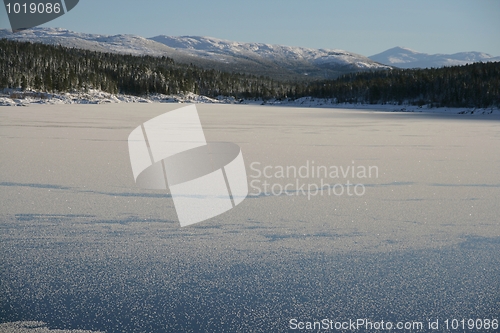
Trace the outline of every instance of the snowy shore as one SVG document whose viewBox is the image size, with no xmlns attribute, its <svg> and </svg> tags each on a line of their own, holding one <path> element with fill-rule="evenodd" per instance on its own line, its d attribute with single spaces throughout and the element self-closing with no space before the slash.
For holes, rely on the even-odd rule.
<svg viewBox="0 0 500 333">
<path fill-rule="evenodd" d="M 237 104 L 260 105 L 295 107 L 310 107 L 352 109 L 362 109 L 378 111 L 395 112 L 416 112 L 435 113 L 481 115 L 490 115 L 488 114 L 500 115 L 500 109 L 497 107 L 485 108 L 468 108 L 430 107 L 426 105 L 421 106 L 405 104 L 401 105 L 395 104 L 382 104 L 338 103 L 333 99 L 325 99 L 310 97 L 304 97 L 296 99 L 272 99 L 268 100 L 256 99 L 237 99 L 234 97 L 220 96 L 216 98 L 212 98 L 192 93 L 170 95 L 156 94 L 142 97 L 122 94 L 112 94 L 96 90 L 90 90 L 86 92 L 58 93 L 48 93 L 32 91 L 18 91 L 5 89 L 0 94 L 0 106 L 28 106 L 32 104 L 47 104 L 51 105 L 60 104 L 103 104 L 126 103 L 192 103 L 215 104 Z"/>
</svg>

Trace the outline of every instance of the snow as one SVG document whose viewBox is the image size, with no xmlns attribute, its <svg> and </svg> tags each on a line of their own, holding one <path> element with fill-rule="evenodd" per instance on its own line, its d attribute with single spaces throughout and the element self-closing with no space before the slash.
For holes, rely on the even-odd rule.
<svg viewBox="0 0 500 333">
<path fill-rule="evenodd" d="M 395 47 L 378 54 L 369 57 L 370 59 L 380 63 L 403 68 L 436 68 L 446 66 L 452 66 L 463 65 L 478 62 L 487 62 L 500 61 L 500 57 L 495 57 L 485 53 L 479 52 L 463 52 L 452 54 L 433 54 L 421 53 L 408 48 L 399 47 Z"/>
<path fill-rule="evenodd" d="M 123 53 L 124 54 L 143 55 L 162 56 L 173 51 L 164 45 L 139 36 L 122 34 L 113 36 L 105 35 L 80 33 L 60 28 L 38 28 L 24 30 L 14 34 L 7 30 L 0 30 L 0 38 L 4 38 L 12 40 L 35 42 L 54 45 L 62 45 L 66 47 L 71 47 L 103 52 Z"/>
<path fill-rule="evenodd" d="M 28 91 L 21 92 L 8 89 L 4 89 L 0 96 L 0 106 L 27 106 L 33 104 L 46 104 L 50 105 L 61 104 L 94 104 L 127 103 L 210 103 L 229 104 L 236 103 L 235 97 L 227 97 L 221 96 L 215 99 L 193 93 L 189 93 L 174 95 L 154 94 L 143 97 L 121 94 L 112 94 L 97 90 L 91 90 L 84 92 L 50 93 L 46 93 L 28 90 Z"/>
<path fill-rule="evenodd" d="M 411 105 L 385 104 L 342 103 L 337 103 L 335 99 L 325 99 L 310 97 L 304 97 L 293 100 L 279 101 L 281 100 L 272 100 L 260 103 L 263 105 L 287 106 L 314 108 L 315 107 L 360 110 L 365 110 L 389 112 L 404 112 L 427 113 L 463 114 L 476 115 L 487 115 L 491 114 L 500 115 L 500 109 L 496 107 L 488 108 L 459 108 L 441 107 L 437 108 L 426 105 L 421 106 Z M 245 101 L 245 103 L 251 104 L 251 102 Z"/>
<path fill-rule="evenodd" d="M 356 68 L 371 68 L 378 69 L 389 68 L 388 66 L 379 64 L 364 56 L 342 50 L 317 49 L 266 44 L 262 43 L 242 43 L 209 37 L 189 36 L 174 37 L 161 35 L 149 39 L 133 35 L 105 35 L 81 33 L 59 28 L 36 28 L 22 31 L 14 34 L 7 30 L 0 30 L 0 38 L 6 38 L 11 40 L 26 41 L 86 49 L 96 51 L 138 55 L 168 56 L 181 61 L 186 56 L 202 58 L 224 63 L 231 63 L 244 62 L 250 60 L 258 62 L 273 62 L 279 64 L 285 64 L 289 67 L 294 67 L 305 64 L 315 66 L 324 66 L 347 65 Z"/>
<path fill-rule="evenodd" d="M 350 65 L 361 68 L 387 68 L 387 66 L 376 63 L 364 56 L 342 50 L 317 49 L 268 44 L 262 43 L 243 43 L 209 37 L 189 36 L 182 36 L 178 37 L 159 35 L 150 39 L 163 44 L 180 51 L 184 51 L 194 56 L 199 56 L 214 59 L 221 55 L 229 56 L 237 58 L 247 58 L 260 59 L 285 62 L 294 61 L 302 61 L 317 65 L 333 64 L 342 65 Z"/>
<path fill-rule="evenodd" d="M 180 61 L 184 61 L 186 57 L 193 57 L 202 58 L 224 63 L 232 63 L 249 61 L 276 63 L 291 68 L 301 65 L 319 66 L 325 68 L 333 66 L 351 66 L 358 69 L 381 69 L 393 66 L 404 68 L 426 68 L 459 65 L 478 62 L 500 61 L 500 57 L 496 57 L 480 52 L 463 52 L 452 54 L 433 54 L 421 53 L 406 47 L 395 47 L 378 54 L 369 57 L 337 49 L 317 49 L 258 43 L 247 43 L 225 40 L 211 37 L 189 36 L 181 36 L 177 37 L 161 35 L 149 38 L 133 35 L 121 34 L 112 36 L 108 35 L 81 33 L 59 28 L 42 28 L 38 27 L 13 34 L 7 29 L 0 29 L 0 38 L 6 38 L 11 40 L 26 41 L 86 49 L 97 51 L 139 55 L 168 56 Z"/>
<path fill-rule="evenodd" d="M 500 114 L 500 108 L 432 108 L 426 105 L 422 106 L 389 104 L 359 104 L 339 103 L 334 99 L 326 99 L 310 97 L 304 97 L 296 99 L 272 99 L 268 100 L 256 99 L 237 99 L 231 96 L 220 96 L 213 98 L 192 93 L 173 95 L 155 94 L 141 97 L 122 94 L 112 94 L 96 90 L 90 90 L 86 92 L 58 93 L 45 93 L 27 90 L 22 92 L 6 89 L 0 93 L 0 106 L 25 106 L 41 104 L 51 105 L 64 104 L 105 104 L 128 103 L 185 103 L 208 104 L 238 104 L 317 108 L 358 109 L 389 112 L 413 112 L 459 114 L 479 115 Z"/>
<path fill-rule="evenodd" d="M 364 197 L 329 194 L 328 189 L 305 194 L 250 197 L 229 212 L 190 228 L 180 228 L 172 198 L 165 191 L 137 189 L 130 165 L 127 139 L 130 131 L 150 119 L 180 107 L 176 104 L 65 105 L 0 108 L 2 233 L 2 306 L 10 312 L 3 320 L 45 320 L 52 328 L 90 329 L 111 332 L 193 331 L 260 332 L 284 331 L 289 318 L 357 318 L 361 316 L 407 320 L 478 314 L 488 318 L 498 317 L 498 293 L 500 190 L 500 138 L 497 123 L 487 120 L 461 121 L 470 117 L 431 117 L 350 110 L 291 108 L 239 105 L 204 104 L 197 106 L 207 142 L 237 142 L 244 155 L 249 181 L 258 180 L 284 186 L 297 179 L 257 176 L 251 165 L 258 161 L 258 169 L 281 166 L 332 166 L 375 166 L 380 170 L 378 178 L 311 176 L 300 180 L 301 184 L 341 183 L 347 180 L 366 185 Z M 0 324 L 9 333 L 26 333 L 9 324 Z M 30 333 L 55 333 L 44 327 Z"/>
<path fill-rule="evenodd" d="M 16 322 L 8 322 L 0 324 L 0 333 L 99 333 L 98 331 L 80 330 L 68 330 L 52 329 L 48 328 L 47 323 L 40 321 L 20 321 Z"/>
</svg>

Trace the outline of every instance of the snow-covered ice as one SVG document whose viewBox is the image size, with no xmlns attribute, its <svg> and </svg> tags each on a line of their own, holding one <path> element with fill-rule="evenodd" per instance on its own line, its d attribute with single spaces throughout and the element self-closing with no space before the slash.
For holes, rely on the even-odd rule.
<svg viewBox="0 0 500 333">
<path fill-rule="evenodd" d="M 292 179 L 256 175 L 255 168 L 283 166 L 326 165 L 350 166 L 355 165 L 378 166 L 378 178 L 352 180 L 365 183 L 366 193 L 362 196 L 336 196 L 327 194 L 250 196 L 225 214 L 186 228 L 180 228 L 170 192 L 136 188 L 130 163 L 127 140 L 131 130 L 147 120 L 181 106 L 173 103 L 111 103 L 98 105 L 66 104 L 0 108 L 1 146 L 0 215 L 2 266 L 0 273 L 0 313 L 5 327 L 19 333 L 52 333 L 53 329 L 104 331 L 108 333 L 131 332 L 284 332 L 290 318 L 372 318 L 376 320 L 426 320 L 430 318 L 494 318 L 498 316 L 499 239 L 500 159 L 499 115 L 477 116 L 376 112 L 368 110 L 315 107 L 245 105 L 206 103 L 197 105 L 207 142 L 236 142 L 243 152 L 249 181 L 258 180 L 285 187 Z M 312 176 L 299 181 L 316 184 L 320 180 Z M 18 320 L 37 320 L 43 323 L 11 323 Z M 41 325 L 33 331 L 22 325 Z M 326 183 L 347 181 L 327 178 Z M 302 105 L 316 102 L 305 98 Z"/>
</svg>

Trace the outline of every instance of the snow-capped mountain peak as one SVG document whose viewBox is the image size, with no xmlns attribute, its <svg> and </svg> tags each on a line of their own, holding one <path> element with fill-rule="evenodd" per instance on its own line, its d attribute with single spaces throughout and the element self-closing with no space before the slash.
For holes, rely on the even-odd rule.
<svg viewBox="0 0 500 333">
<path fill-rule="evenodd" d="M 109 35 L 81 33 L 59 28 L 37 28 L 21 31 L 15 34 L 7 30 L 0 30 L 0 37 L 14 40 L 36 42 L 97 51 L 138 55 L 167 56 L 179 62 L 196 64 L 204 67 L 284 78 L 302 76 L 321 78 L 333 78 L 345 73 L 366 70 L 388 69 L 392 66 L 404 68 L 417 68 L 451 66 L 483 61 L 500 61 L 500 57 L 494 57 L 488 54 L 479 52 L 463 52 L 449 55 L 445 54 L 427 54 L 403 47 L 395 47 L 369 58 L 355 53 L 336 49 L 317 49 L 260 43 L 243 43 L 210 37 L 190 36 L 172 36 L 162 35 L 150 38 L 127 34 Z"/>
<path fill-rule="evenodd" d="M 433 54 L 421 53 L 408 48 L 399 47 L 395 47 L 378 54 L 368 57 L 377 62 L 397 67 L 406 68 L 425 68 L 462 65 L 469 63 L 479 62 L 500 61 L 500 57 L 494 57 L 488 54 L 480 52 L 463 52 L 452 54 Z"/>
<path fill-rule="evenodd" d="M 0 38 L 5 38 L 14 40 L 35 42 L 76 48 L 87 49 L 95 51 L 132 54 L 137 55 L 143 55 L 148 54 L 154 56 L 160 56 L 172 51 L 170 48 L 140 36 L 123 34 L 115 35 L 111 35 L 91 34 L 74 32 L 66 29 L 56 28 L 43 28 L 38 27 L 18 32 L 14 34 L 7 30 L 0 30 Z"/>
<path fill-rule="evenodd" d="M 369 69 L 373 70 L 390 68 L 361 55 L 341 50 L 316 49 L 259 43 L 243 43 L 210 37 L 188 36 L 177 37 L 162 35 L 151 38 L 146 38 L 133 35 L 109 35 L 78 33 L 58 28 L 42 28 L 38 27 L 14 34 L 6 30 L 0 30 L 0 37 L 14 40 L 36 42 L 106 52 L 124 53 L 138 55 L 165 56 L 172 58 L 178 62 L 191 63 L 204 67 L 284 78 L 303 76 L 322 78 L 333 78 L 345 73 Z"/>
<path fill-rule="evenodd" d="M 321 66 L 332 65 L 352 66 L 358 68 L 387 68 L 387 66 L 378 64 L 364 56 L 341 50 L 331 49 L 333 50 L 316 49 L 259 43 L 244 43 L 231 41 L 209 37 L 187 36 L 175 37 L 171 36 L 159 35 L 150 39 L 163 44 L 164 44 L 179 51 L 182 50 L 192 55 L 200 56 L 210 58 L 219 58 L 223 56 L 237 58 L 243 57 L 258 60 L 277 61 L 281 62 L 302 61 Z"/>
</svg>

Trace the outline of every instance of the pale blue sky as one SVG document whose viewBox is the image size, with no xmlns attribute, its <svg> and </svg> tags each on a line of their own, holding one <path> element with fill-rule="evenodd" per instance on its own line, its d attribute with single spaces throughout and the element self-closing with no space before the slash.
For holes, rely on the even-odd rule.
<svg viewBox="0 0 500 333">
<path fill-rule="evenodd" d="M 180 1 L 158 0 L 80 0 L 80 4 L 67 14 L 43 26 L 64 28 L 79 32 L 106 34 L 134 34 L 146 37 L 151 37 L 162 34 L 175 36 L 184 35 L 200 35 L 245 42 L 257 42 L 317 48 L 337 48 L 370 56 L 395 46 L 408 47 L 425 53 L 452 53 L 464 51 L 481 51 L 500 57 L 500 0 L 307 0 L 216 0 L 206 1 L 184 0 Z M 5 7 L 0 8 L 0 28 L 9 28 Z"/>
</svg>

